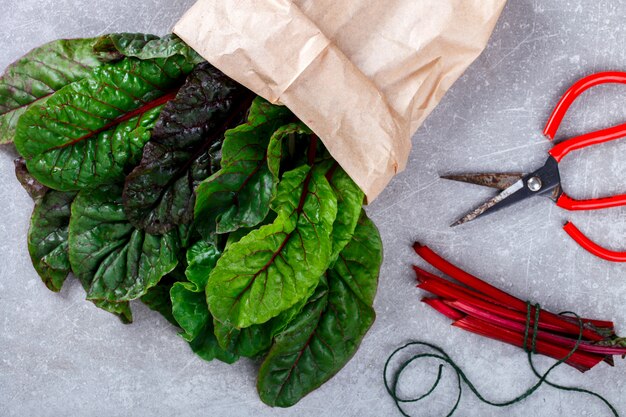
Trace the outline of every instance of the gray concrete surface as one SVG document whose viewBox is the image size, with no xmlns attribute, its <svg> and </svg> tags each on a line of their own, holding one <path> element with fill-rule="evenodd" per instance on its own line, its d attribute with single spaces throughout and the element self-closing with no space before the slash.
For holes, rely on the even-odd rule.
<svg viewBox="0 0 626 417">
<path fill-rule="evenodd" d="M 510 0 L 485 53 L 454 86 L 415 137 L 409 166 L 368 210 L 382 232 L 386 256 L 375 306 L 379 317 L 355 358 L 331 381 L 289 410 L 269 409 L 259 401 L 254 387 L 257 364 L 244 360 L 232 366 L 205 362 L 195 357 L 169 324 L 142 306 L 135 305 L 135 323 L 127 327 L 83 300 L 85 294 L 76 282 L 69 282 L 60 295 L 48 292 L 30 265 L 25 240 L 32 203 L 13 177 L 11 152 L 0 153 L 0 416 L 393 416 L 397 414 L 380 381 L 384 359 L 394 347 L 411 338 L 441 344 L 463 367 L 479 388 L 496 401 L 518 394 L 535 381 L 521 350 L 475 336 L 449 326 L 448 321 L 422 305 L 409 266 L 418 260 L 409 247 L 415 239 L 428 244 L 458 264 L 521 297 L 531 299 L 555 311 L 574 309 L 583 315 L 614 320 L 622 333 L 626 333 L 626 266 L 600 261 L 582 250 L 560 230 L 564 220 L 571 219 L 592 238 L 613 249 L 626 249 L 626 208 L 617 208 L 600 212 L 566 213 L 547 200 L 532 201 L 453 231 L 446 226 L 466 210 L 488 198 L 491 191 L 439 180 L 438 173 L 462 170 L 529 170 L 543 163 L 550 145 L 540 134 L 544 123 L 563 90 L 579 77 L 599 70 L 626 69 L 626 2 L 603 0 Z M 144 31 L 164 34 L 194 0 L 90 0 L 3 0 L 0 4 L 0 65 L 1 69 L 33 47 L 56 38 L 95 35 L 115 31 Z M 579 152 L 562 163 L 565 188 L 575 197 L 600 196 L 626 191 L 626 140 Z M 610 416 L 601 402 L 583 395 L 559 392 L 546 387 L 522 404 L 499 410 L 480 404 L 471 394 L 464 395 L 458 416 Z M 561 137 L 626 120 L 626 86 L 610 86 L 585 94 L 565 121 Z M 554 381 L 594 389 L 606 396 L 622 412 L 626 412 L 625 378 L 626 364 L 619 358 L 614 369 L 603 364 L 584 375 L 565 366 L 554 373 Z M 447 371 L 443 388 L 431 399 L 412 409 L 417 416 L 444 415 L 453 400 L 452 377 Z M 413 392 L 435 374 L 435 366 L 416 366 L 402 388 Z M 537 357 L 538 366 L 544 370 L 552 361 Z"/>
</svg>

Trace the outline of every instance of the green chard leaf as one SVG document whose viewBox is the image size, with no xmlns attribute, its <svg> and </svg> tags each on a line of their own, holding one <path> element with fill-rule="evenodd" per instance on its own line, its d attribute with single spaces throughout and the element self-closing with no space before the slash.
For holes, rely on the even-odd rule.
<svg viewBox="0 0 626 417">
<path fill-rule="evenodd" d="M 243 228 L 256 226 L 266 218 L 270 208 L 270 202 L 276 190 L 277 181 L 270 172 L 266 160 L 266 156 L 269 142 L 275 131 L 294 116 L 284 107 L 272 105 L 259 97 L 253 103 L 248 118 L 248 122 L 226 132 L 222 151 L 221 170 L 202 182 L 198 187 L 195 208 L 195 225 L 202 235 L 207 238 L 214 233 L 227 233 Z"/>
<path fill-rule="evenodd" d="M 129 324 L 133 322 L 132 313 L 129 302 L 118 302 L 120 303 L 105 301 L 107 300 L 93 300 L 93 302 L 97 307 L 115 315 L 120 319 L 123 324 Z"/>
<path fill-rule="evenodd" d="M 373 305 L 378 283 L 378 274 L 383 261 L 383 246 L 378 229 L 362 210 L 352 238 L 339 255 L 337 261 L 331 269 L 331 274 L 337 274 L 357 297 L 367 305 Z"/>
<path fill-rule="evenodd" d="M 295 147 L 295 143 L 291 143 L 289 139 L 297 140 L 302 143 L 301 136 L 309 136 L 313 134 L 311 130 L 307 126 L 300 122 L 296 123 L 291 123 L 281 127 L 275 131 L 270 140 L 267 151 L 267 162 L 269 171 L 271 172 L 276 182 L 280 179 L 281 169 L 281 163 L 290 155 L 290 148 Z"/>
<path fill-rule="evenodd" d="M 282 332 L 302 311 L 307 304 L 309 300 L 313 295 L 318 287 L 311 287 L 308 294 L 301 300 L 288 309 L 284 311 L 279 315 L 268 322 L 271 327 L 271 332 L 272 338 L 276 335 Z"/>
<path fill-rule="evenodd" d="M 266 353 L 270 346 L 275 335 L 282 332 L 300 313 L 305 306 L 312 295 L 316 288 L 312 287 L 308 295 L 299 302 L 264 324 L 256 325 L 241 329 L 225 325 L 214 319 L 214 332 L 220 346 L 224 349 L 244 357 L 254 358 Z"/>
<path fill-rule="evenodd" d="M 202 240 L 201 240 L 188 249 L 186 254 L 187 262 L 187 268 L 185 272 L 188 281 L 196 285 L 198 291 L 204 292 L 210 274 L 222 254 L 212 243 Z"/>
<path fill-rule="evenodd" d="M 308 295 L 299 302 L 272 319 L 266 323 L 255 325 L 241 329 L 226 325 L 214 319 L 214 332 L 220 346 L 224 349 L 234 353 L 240 356 L 252 358 L 257 357 L 267 352 L 271 345 L 274 336 L 282 331 L 302 310 L 313 293 L 316 287 L 312 287 Z"/>
<path fill-rule="evenodd" d="M 243 328 L 264 323 L 288 309 L 310 294 L 311 288 L 316 286 L 321 276 L 329 266 L 332 243 L 330 237 L 332 226 L 337 214 L 337 200 L 325 176 L 328 167 L 318 166 L 312 168 L 306 165 L 284 174 L 272 205 L 278 216 L 274 223 L 257 229 L 236 243 L 230 245 L 211 273 L 207 286 L 207 301 L 211 312 L 217 320 L 230 327 Z"/>
<path fill-rule="evenodd" d="M 119 303 L 139 298 L 158 283 L 163 276 L 171 272 L 178 265 L 179 239 L 177 229 L 162 236 L 153 236 L 134 228 L 127 220 L 124 214 L 121 199 L 121 187 L 113 184 L 96 189 L 80 192 L 72 205 L 69 229 L 69 257 L 73 272 L 80 280 L 87 292 L 87 299 Z"/>
<path fill-rule="evenodd" d="M 187 255 L 188 266 L 186 272 L 189 282 L 178 282 L 173 285 L 170 292 L 173 316 L 183 331 L 180 336 L 187 341 L 194 352 L 207 361 L 218 359 L 227 363 L 233 363 L 238 359 L 238 355 L 221 348 L 214 333 L 213 320 L 209 312 L 206 301 L 204 289 L 209 275 L 221 254 L 214 245 L 205 241 L 199 241 L 188 250 Z"/>
<path fill-rule="evenodd" d="M 181 337 L 190 343 L 201 334 L 207 325 L 211 325 L 211 318 L 203 292 L 199 290 L 194 283 L 186 282 L 180 282 L 173 285 L 170 292 L 173 316 L 183 330 Z"/>
<path fill-rule="evenodd" d="M 231 364 L 237 361 L 239 358 L 237 354 L 222 349 L 218 344 L 210 320 L 198 336 L 189 343 L 192 351 L 206 361 L 210 361 L 214 359 L 217 359 L 225 363 Z"/>
<path fill-rule="evenodd" d="M 135 57 L 143 60 L 161 58 L 168 58 L 175 55 L 182 55 L 189 63 L 198 64 L 205 60 L 176 35 L 172 34 L 167 35 L 161 38 L 153 35 L 137 33 L 119 33 L 117 34 L 108 34 L 98 38 L 97 42 L 94 46 L 94 51 L 104 55 L 110 60 L 114 57 L 120 59 L 124 57 Z"/>
<path fill-rule="evenodd" d="M 331 237 L 333 246 L 331 256 L 331 263 L 334 263 L 340 253 L 352 238 L 361 214 L 364 198 L 364 194 L 342 168 L 336 165 L 329 171 L 330 183 L 337 197 L 338 205 L 338 210 Z"/>
<path fill-rule="evenodd" d="M 332 377 L 347 363 L 357 350 L 364 336 L 374 322 L 375 314 L 371 304 L 375 290 L 380 266 L 382 259 L 380 238 L 374 225 L 363 214 L 355 234 L 358 244 L 348 244 L 339 257 L 345 257 L 351 268 L 347 276 L 346 270 L 330 269 L 322 279 L 315 292 L 302 311 L 287 327 L 284 331 L 276 336 L 275 341 L 260 369 L 257 386 L 262 401 L 271 406 L 286 407 L 291 406 Z M 360 260 L 371 256 L 373 262 L 363 265 Z M 353 288 L 360 288 L 359 292 L 354 292 Z M 366 239 L 361 241 L 362 236 L 370 236 Z"/>
<path fill-rule="evenodd" d="M 41 200 L 49 190 L 49 188 L 45 186 L 35 179 L 28 171 L 24 158 L 18 156 L 14 161 L 16 177 L 22 186 L 36 203 Z"/>
<path fill-rule="evenodd" d="M 141 297 L 141 301 L 152 310 L 159 313 L 172 324 L 177 327 L 179 326 L 172 312 L 172 304 L 170 294 L 171 289 L 175 283 L 180 281 L 179 277 L 174 273 L 170 273 L 162 278 L 157 285 L 151 288 Z"/>
<path fill-rule="evenodd" d="M 255 325 L 242 329 L 237 329 L 233 327 L 225 325 L 214 319 L 214 333 L 220 347 L 239 356 L 251 358 L 257 357 L 267 352 L 271 345 L 273 336 L 272 327 L 269 323 L 259 325 Z"/>
<path fill-rule="evenodd" d="M 334 346 L 329 342 L 336 342 L 336 338 L 341 338 L 341 333 L 334 335 L 332 339 L 327 341 L 322 338 L 326 335 L 317 335 L 316 333 L 324 313 L 328 306 L 328 297 L 329 289 L 327 279 L 324 275 L 320 281 L 313 296 L 308 300 L 303 310 L 289 325 L 283 332 L 276 336 L 274 343 L 260 368 L 257 381 L 257 390 L 262 401 L 271 406 L 288 407 L 294 404 L 311 391 L 319 387 L 324 381 L 319 382 L 315 386 L 311 386 L 313 381 L 320 379 L 318 374 L 325 373 L 329 367 L 327 363 L 332 363 L 334 354 Z M 325 367 L 317 369 L 321 364 Z"/>
<path fill-rule="evenodd" d="M 48 43 L 31 51 L 8 67 L 0 79 L 0 144 L 9 143 L 13 141 L 18 120 L 23 113 L 34 103 L 41 103 L 57 91 L 69 84 L 80 80 L 90 75 L 93 69 L 101 65 L 103 61 L 111 59 L 110 54 L 96 53 L 93 49 L 99 38 L 89 39 L 79 39 L 59 40 Z"/>
<path fill-rule="evenodd" d="M 90 76 L 66 86 L 45 101 L 45 105 L 33 105 L 19 118 L 15 138 L 15 145 L 26 161 L 29 171 L 39 181 L 50 188 L 66 191 L 77 190 L 115 182 L 123 179 L 124 175 L 139 159 L 144 145 L 163 105 L 174 98 L 185 77 L 192 69 L 192 65 L 179 55 L 170 58 L 145 61 L 129 58 L 113 64 L 96 68 Z"/>
<path fill-rule="evenodd" d="M 241 122 L 253 98 L 252 94 L 209 64 L 205 63 L 199 65 L 189 76 L 186 83 L 179 91 L 175 99 L 165 105 L 154 128 L 151 139 L 145 146 L 141 162 L 126 179 L 124 194 L 125 211 L 133 226 L 154 234 L 166 232 L 181 224 L 192 222 L 195 199 L 194 190 L 198 184 L 218 170 L 224 133 L 229 128 Z"/>
<path fill-rule="evenodd" d="M 36 203 L 31 219 L 31 224 L 28 235 L 28 247 L 33 265 L 45 284 L 51 291 L 59 292 L 71 269 L 68 254 L 68 230 L 70 219 L 70 208 L 76 194 L 75 192 L 66 192 L 50 191 Z"/>
<path fill-rule="evenodd" d="M 260 355 L 266 352 L 269 348 L 274 335 L 282 329 L 294 316 L 298 314 L 303 305 L 306 300 L 303 301 L 292 307 L 271 320 L 267 323 L 252 326 L 242 329 L 238 329 L 232 326 L 224 324 L 214 319 L 214 332 L 220 346 L 225 350 L 235 353 L 240 356 L 252 358 Z M 251 232 L 251 229 L 241 229 L 230 234 L 226 245 L 226 249 L 232 244 L 237 242 Z M 206 279 L 203 284 L 206 286 Z"/>
<path fill-rule="evenodd" d="M 295 317 L 299 315 L 316 288 L 312 287 L 309 293 L 302 300 L 272 319 L 267 323 L 256 325 L 241 329 L 226 325 L 214 319 L 214 332 L 221 347 L 244 357 L 256 357 L 264 353 L 268 350 L 275 335 L 283 331 L 286 327 Z"/>
</svg>

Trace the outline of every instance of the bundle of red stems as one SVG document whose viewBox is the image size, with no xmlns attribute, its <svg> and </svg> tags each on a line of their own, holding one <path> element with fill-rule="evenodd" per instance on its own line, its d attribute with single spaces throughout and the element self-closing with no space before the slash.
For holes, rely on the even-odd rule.
<svg viewBox="0 0 626 417">
<path fill-rule="evenodd" d="M 423 298 L 423 302 L 454 321 L 452 325 L 468 331 L 529 350 L 532 343 L 533 329 L 538 328 L 535 340 L 535 352 L 560 360 L 566 357 L 578 343 L 578 347 L 565 362 L 583 372 L 588 370 L 603 361 L 613 365 L 613 355 L 626 355 L 626 339 L 616 337 L 613 322 L 555 314 L 540 308 L 536 327 L 534 322 L 536 314 L 535 307 L 489 284 L 451 264 L 427 247 L 415 242 L 414 247 L 415 252 L 433 267 L 458 282 L 453 282 L 414 266 L 418 282 L 418 287 L 436 296 Z"/>
</svg>

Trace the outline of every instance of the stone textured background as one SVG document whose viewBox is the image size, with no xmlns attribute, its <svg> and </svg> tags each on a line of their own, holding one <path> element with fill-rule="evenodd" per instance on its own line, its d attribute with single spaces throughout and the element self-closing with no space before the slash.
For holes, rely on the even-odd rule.
<svg viewBox="0 0 626 417">
<path fill-rule="evenodd" d="M 289 410 L 271 409 L 260 403 L 255 390 L 256 363 L 244 360 L 232 366 L 198 360 L 167 322 L 137 303 L 134 307 L 136 322 L 128 327 L 84 301 L 84 291 L 70 279 L 59 296 L 46 290 L 29 262 L 25 240 L 32 203 L 14 178 L 11 150 L 0 151 L 0 416 L 321 416 L 392 416 L 397 414 L 382 385 L 381 374 L 385 358 L 397 346 L 410 338 L 438 343 L 461 364 L 479 388 L 494 400 L 506 400 L 535 382 L 521 350 L 475 336 L 449 326 L 448 321 L 422 305 L 409 264 L 419 262 L 409 247 L 415 239 L 430 245 L 450 260 L 523 298 L 529 298 L 555 311 L 576 309 L 581 315 L 614 320 L 626 334 L 626 266 L 601 261 L 582 251 L 560 228 L 570 218 L 590 237 L 613 249 L 626 249 L 626 209 L 618 208 L 599 212 L 567 213 L 546 200 L 535 200 L 451 231 L 446 225 L 491 195 L 490 190 L 438 180 L 438 173 L 463 170 L 531 170 L 544 162 L 550 143 L 541 136 L 542 127 L 561 93 L 579 77 L 599 70 L 626 69 L 626 1 L 552 0 L 512 0 L 507 6 L 486 51 L 453 88 L 413 139 L 414 147 L 409 166 L 368 210 L 382 232 L 386 257 L 376 304 L 378 319 L 356 356 L 335 378 Z M 141 31 L 165 34 L 193 0 L 3 0 L 0 6 L 0 69 L 34 47 L 56 38 L 90 36 L 117 31 Z M 579 152 L 562 163 L 564 186 L 573 197 L 602 196 L 626 191 L 626 140 Z M 489 408 L 467 393 L 463 398 L 459 416 L 609 416 L 601 402 L 582 395 L 558 392 L 546 387 L 522 404 L 505 409 Z M 586 93 L 566 118 L 560 138 L 626 120 L 625 86 L 608 86 Z M 626 411 L 625 380 L 626 363 L 618 359 L 615 369 L 603 364 L 584 375 L 566 366 L 554 373 L 553 380 L 602 392 L 622 412 Z M 444 415 L 455 397 L 452 375 L 446 371 L 444 387 L 433 398 L 413 409 L 416 415 Z M 408 393 L 435 376 L 436 366 L 417 365 L 403 386 Z M 544 370 L 552 361 L 537 357 L 536 362 Z"/>
</svg>

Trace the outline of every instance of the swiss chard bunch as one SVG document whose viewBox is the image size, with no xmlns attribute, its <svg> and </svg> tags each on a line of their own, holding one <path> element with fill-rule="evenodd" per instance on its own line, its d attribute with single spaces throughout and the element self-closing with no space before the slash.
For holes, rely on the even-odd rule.
<svg viewBox="0 0 626 417">
<path fill-rule="evenodd" d="M 426 246 L 416 243 L 413 246 L 416 253 L 435 268 L 462 284 L 458 284 L 414 266 L 419 288 L 431 293 L 436 297 L 424 297 L 422 301 L 445 316 L 453 320 L 453 325 L 474 333 L 510 344 L 554 358 L 584 372 L 604 361 L 613 365 L 613 355 L 626 356 L 626 339 L 616 335 L 613 322 L 609 321 L 589 319 L 565 314 L 555 314 L 517 298 L 491 285 L 453 265 Z"/>
<path fill-rule="evenodd" d="M 15 168 L 19 179 L 36 201 L 27 243 L 34 267 L 48 288 L 58 292 L 71 271 L 79 279 L 90 301 L 128 322 L 133 321 L 129 302 L 139 299 L 181 329 L 180 334 L 197 354 L 207 360 L 218 359 L 231 364 L 242 356 L 261 360 L 258 382 L 259 397 L 271 406 L 290 406 L 334 375 L 350 360 L 376 316 L 372 307 L 383 253 L 379 233 L 362 208 L 363 193 L 326 151 L 316 136 L 285 107 L 275 106 L 255 96 L 208 64 L 176 37 L 118 34 L 91 39 L 57 41 L 36 49 L 9 67 L 0 81 L 0 142 L 13 142 L 22 157 Z"/>
</svg>

